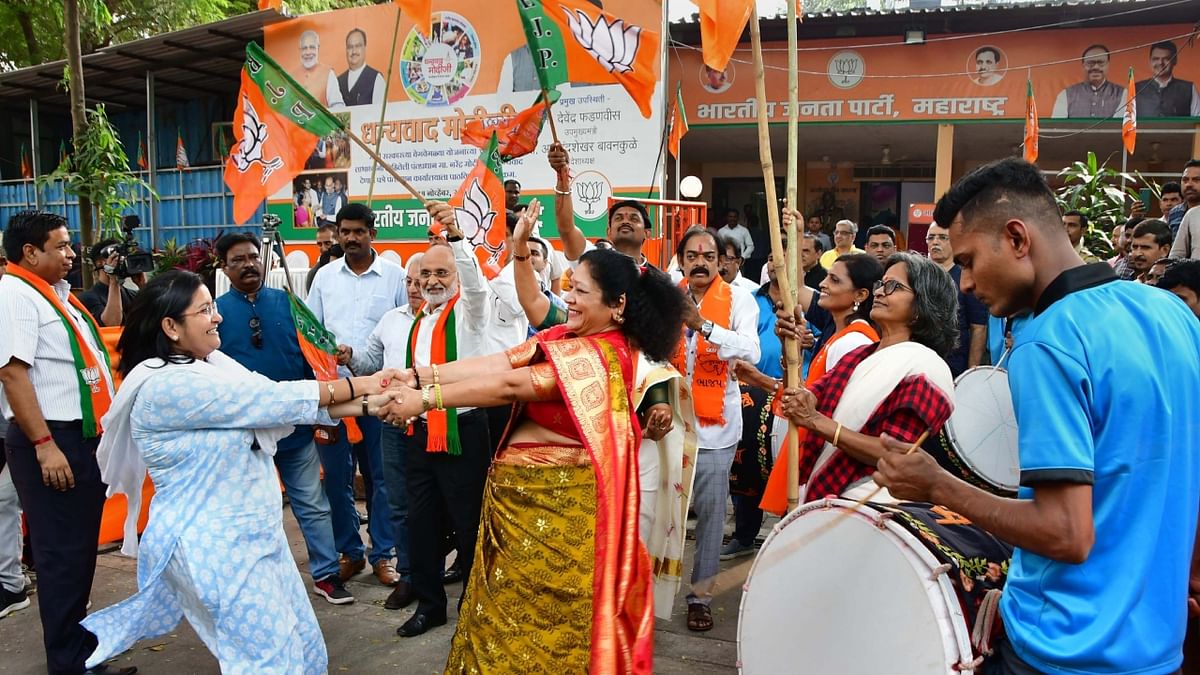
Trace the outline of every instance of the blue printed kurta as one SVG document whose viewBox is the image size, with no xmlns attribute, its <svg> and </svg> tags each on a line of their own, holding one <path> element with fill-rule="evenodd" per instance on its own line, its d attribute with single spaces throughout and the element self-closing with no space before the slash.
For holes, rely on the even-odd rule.
<svg viewBox="0 0 1200 675">
<path fill-rule="evenodd" d="M 137 594 L 87 617 L 82 626 L 97 635 L 100 643 L 86 665 L 93 666 L 131 647 L 138 640 L 171 632 L 184 616 L 218 660 L 223 673 L 325 673 L 328 659 L 324 641 L 284 533 L 280 491 L 271 455 L 251 448 L 254 429 L 293 424 L 329 424 L 333 421 L 318 406 L 318 386 L 312 382 L 271 382 L 262 377 L 233 386 L 219 378 L 205 379 L 194 372 L 168 367 L 145 382 L 134 403 L 130 421 L 133 437 L 157 489 L 140 547 Z"/>
</svg>

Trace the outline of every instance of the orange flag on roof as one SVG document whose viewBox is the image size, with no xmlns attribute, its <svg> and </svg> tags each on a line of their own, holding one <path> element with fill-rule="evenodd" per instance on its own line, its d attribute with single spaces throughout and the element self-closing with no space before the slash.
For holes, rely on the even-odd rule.
<svg viewBox="0 0 1200 675">
<path fill-rule="evenodd" d="M 1032 79 L 1027 79 L 1026 117 L 1024 135 L 1024 151 L 1023 156 L 1026 162 L 1036 163 L 1038 156 L 1038 149 L 1039 123 L 1037 109 L 1032 87 Z"/>
<path fill-rule="evenodd" d="M 717 71 L 724 71 L 737 45 L 755 7 L 755 0 L 693 0 L 699 9 L 703 61 L 710 68 Z M 797 6 L 798 15 L 801 9 Z"/>
<path fill-rule="evenodd" d="M 673 114 L 670 123 L 670 129 L 668 139 L 668 149 L 672 157 L 679 158 L 679 148 L 681 139 L 688 132 L 689 127 L 683 105 L 682 92 L 681 83 L 677 83 L 677 93 L 674 105 Z"/>
<path fill-rule="evenodd" d="M 506 232 L 504 179 L 497 135 L 492 131 L 487 147 L 482 150 L 475 166 L 448 203 L 455 207 L 456 219 L 465 241 L 472 246 L 485 276 L 490 279 L 495 277 L 500 270 Z"/>
<path fill-rule="evenodd" d="M 644 117 L 649 118 L 655 86 L 659 78 L 661 35 L 650 27 L 635 25 L 600 9 L 587 0 L 516 0 L 541 87 L 549 91 L 566 82 L 596 84 L 619 83 L 624 87 L 637 104 Z"/>
<path fill-rule="evenodd" d="M 427 36 L 431 35 L 432 13 L 432 0 L 395 0 L 402 13 L 414 22 L 414 24 L 418 31 Z"/>
<path fill-rule="evenodd" d="M 1129 71 L 1129 75 L 1122 127 L 1122 139 L 1126 152 L 1132 155 L 1135 149 L 1137 125 L 1136 104 L 1136 91 L 1133 67 Z"/>
</svg>

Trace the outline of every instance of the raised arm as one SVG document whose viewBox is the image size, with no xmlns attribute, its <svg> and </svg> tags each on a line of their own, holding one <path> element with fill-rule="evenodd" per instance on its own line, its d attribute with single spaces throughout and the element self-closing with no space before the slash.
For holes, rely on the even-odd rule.
<svg viewBox="0 0 1200 675">
<path fill-rule="evenodd" d="M 540 202 L 534 201 L 521 215 L 513 235 L 513 262 L 514 282 L 519 302 L 528 319 L 531 326 L 540 327 L 552 310 L 551 302 L 542 291 L 529 257 L 530 253 L 529 242 L 533 226 L 541 212 Z"/>
<path fill-rule="evenodd" d="M 569 155 L 561 143 L 555 143 L 550 146 L 548 154 L 549 164 L 556 174 L 555 199 L 554 213 L 560 238 L 563 243 L 563 253 L 568 261 L 576 261 L 584 253 L 587 243 L 583 234 L 575 224 L 571 188 Z"/>
</svg>

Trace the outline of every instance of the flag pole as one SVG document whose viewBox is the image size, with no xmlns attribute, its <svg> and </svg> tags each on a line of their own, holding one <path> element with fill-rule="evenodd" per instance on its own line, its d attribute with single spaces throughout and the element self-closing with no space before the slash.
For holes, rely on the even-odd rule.
<svg viewBox="0 0 1200 675">
<path fill-rule="evenodd" d="M 787 133 L 788 139 L 787 154 L 786 201 L 789 208 L 799 210 L 798 191 L 798 50 L 797 3 L 789 0 L 787 4 L 788 74 L 788 106 Z M 788 245 L 786 253 L 789 270 L 798 270 L 800 244 L 797 224 L 793 222 L 787 227 Z M 798 298 L 799 280 L 790 286 L 793 302 Z"/>
<path fill-rule="evenodd" d="M 393 68 L 396 58 L 396 52 L 401 19 L 401 6 L 396 4 L 396 15 L 387 70 L 383 99 L 380 103 L 379 125 L 377 129 L 381 128 L 385 122 L 387 101 L 392 79 Z M 375 185 L 377 165 L 373 163 L 371 171 L 367 199 L 368 207 L 372 200 Z M 377 131 L 374 151 L 378 153 L 381 146 L 383 134 Z"/>
<path fill-rule="evenodd" d="M 346 127 L 342 126 L 343 130 L 347 133 L 348 137 L 367 153 L 370 158 L 390 175 L 406 190 L 425 205 L 428 201 L 411 183 L 400 174 L 389 164 L 374 150 L 358 136 Z"/>
<path fill-rule="evenodd" d="M 781 293 L 784 310 L 789 317 L 794 314 L 796 303 L 792 292 L 791 270 L 786 262 L 780 230 L 780 214 L 775 185 L 775 178 L 766 107 L 765 69 L 763 62 L 760 29 L 757 10 L 753 9 L 750 18 L 750 29 L 755 71 L 755 89 L 760 162 L 763 174 L 774 269 Z M 793 510 L 799 503 L 798 482 L 798 435 L 794 424 L 790 424 L 787 438 L 788 482 L 788 499 L 789 511 Z M 799 351 L 797 341 L 788 337 L 783 342 L 785 357 L 785 384 L 789 387 L 799 386 Z M 791 246 L 799 248 L 796 242 L 789 242 Z"/>
<path fill-rule="evenodd" d="M 546 105 L 546 112 L 552 135 L 552 139 L 555 144 L 559 144 L 559 139 L 552 109 L 552 102 L 547 89 L 543 88 L 542 90 L 542 98 Z"/>
</svg>

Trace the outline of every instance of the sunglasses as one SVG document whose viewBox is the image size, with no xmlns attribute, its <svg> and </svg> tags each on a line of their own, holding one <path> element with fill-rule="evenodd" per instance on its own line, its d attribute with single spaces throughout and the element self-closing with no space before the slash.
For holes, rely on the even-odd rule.
<svg viewBox="0 0 1200 675">
<path fill-rule="evenodd" d="M 251 330 L 251 342 L 253 346 L 258 349 L 262 349 L 263 345 L 263 333 L 261 327 L 261 322 L 260 318 L 256 316 L 252 316 L 249 320 L 249 327 Z"/>
<path fill-rule="evenodd" d="M 884 281 L 882 280 L 875 282 L 872 289 L 874 293 L 878 293 L 882 290 L 883 297 L 889 296 L 899 289 L 903 289 L 915 293 L 912 288 L 894 279 Z"/>
</svg>

